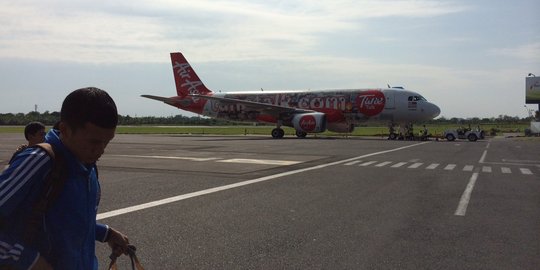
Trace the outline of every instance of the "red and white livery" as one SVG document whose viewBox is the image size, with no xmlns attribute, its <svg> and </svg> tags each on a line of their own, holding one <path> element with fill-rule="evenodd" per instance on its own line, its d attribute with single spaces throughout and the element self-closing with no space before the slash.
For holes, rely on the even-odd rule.
<svg viewBox="0 0 540 270">
<path fill-rule="evenodd" d="M 277 127 L 271 131 L 274 138 L 281 138 L 285 135 L 281 126 L 286 126 L 294 128 L 298 137 L 304 137 L 309 133 L 319 133 L 328 130 L 336 132 L 351 132 L 355 126 L 363 122 L 376 120 L 392 123 L 404 123 L 419 122 L 433 119 L 439 115 L 440 111 L 439 107 L 429 102 L 418 93 L 400 88 L 370 89 L 309 90 L 250 91 L 219 93 L 213 92 L 207 88 L 181 53 L 177 52 L 171 54 L 172 65 L 177 92 L 177 96 L 171 97 L 163 97 L 148 95 L 142 95 L 142 97 L 158 100 L 181 109 L 209 117 L 234 121 L 275 123 Z"/>
</svg>

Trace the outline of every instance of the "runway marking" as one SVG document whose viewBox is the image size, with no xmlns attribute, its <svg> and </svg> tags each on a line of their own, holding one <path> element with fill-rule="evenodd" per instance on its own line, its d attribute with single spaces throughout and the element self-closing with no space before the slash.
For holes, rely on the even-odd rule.
<svg viewBox="0 0 540 270">
<path fill-rule="evenodd" d="M 349 166 L 353 165 L 357 163 L 362 162 L 361 160 L 355 160 L 357 161 L 353 161 L 345 164 L 343 165 Z"/>
<path fill-rule="evenodd" d="M 469 182 L 463 194 L 462 195 L 457 208 L 454 214 L 454 215 L 461 216 L 465 216 L 468 204 L 470 200 L 470 197 L 476 181 L 478 177 L 479 173 L 475 172 L 471 177 Z"/>
<path fill-rule="evenodd" d="M 187 157 L 167 156 L 154 156 L 136 155 L 109 155 L 107 156 L 126 157 L 143 158 L 162 159 L 170 159 L 181 160 L 200 161 L 209 161 L 218 160 L 222 158 L 207 158 Z"/>
<path fill-rule="evenodd" d="M 96 220 L 100 220 L 133 212 L 183 200 L 191 198 L 205 195 L 226 190 L 248 185 L 296 174 L 308 171 L 320 169 L 332 166 L 346 163 L 377 155 L 399 151 L 405 149 L 422 145 L 430 142 L 423 142 L 397 148 L 368 154 L 343 160 L 301 169 L 294 170 L 267 176 L 231 184 L 212 188 L 190 193 L 163 199 L 142 204 L 115 210 L 98 214 Z"/>
<path fill-rule="evenodd" d="M 251 164 L 272 165 L 280 165 L 284 166 L 297 164 L 302 162 L 300 161 L 273 160 L 255 159 L 225 159 L 214 157 L 207 158 L 189 157 L 167 156 L 161 156 L 129 155 L 110 155 L 108 156 L 125 157 L 141 158 L 162 159 L 185 160 L 201 162 L 208 161 L 224 162 L 233 163 Z"/>
<path fill-rule="evenodd" d="M 302 162 L 298 161 L 294 161 L 276 160 L 272 160 L 252 159 L 228 159 L 224 160 L 218 160 L 215 162 L 232 163 L 253 164 L 275 165 L 282 165 L 284 166 L 297 164 Z"/>
<path fill-rule="evenodd" d="M 479 163 L 484 163 L 485 158 L 487 154 L 487 150 L 484 150 L 484 151 L 479 161 Z"/>
<path fill-rule="evenodd" d="M 482 162 L 483 164 L 498 165 L 507 165 L 524 166 L 533 166 L 540 167 L 540 164 L 521 163 L 517 163 L 501 162 Z"/>
<path fill-rule="evenodd" d="M 387 165 L 393 162 L 387 161 L 385 162 L 380 163 L 374 166 L 378 167 L 382 167 Z"/>
<path fill-rule="evenodd" d="M 532 165 L 539 164 L 540 162 L 540 161 L 536 160 L 518 160 L 506 159 L 502 159 L 503 162 L 518 163 L 529 163 L 534 164 Z"/>
<path fill-rule="evenodd" d="M 406 162 L 399 162 L 391 166 L 393 168 L 397 168 L 402 166 L 408 163 Z"/>
<path fill-rule="evenodd" d="M 387 161 L 376 164 L 379 161 L 369 161 L 363 163 L 357 166 L 366 167 L 375 164 L 374 167 L 380 167 L 378 168 L 384 167 L 393 162 L 394 161 Z M 484 173 L 492 173 L 494 169 L 490 166 L 480 166 L 476 171 Z M 472 172 L 476 170 L 474 165 L 464 165 L 461 171 L 468 172 Z M 520 168 L 521 174 L 532 175 L 535 173 L 531 170 L 526 168 Z M 406 167 L 412 169 L 416 169 L 422 166 L 424 163 L 416 162 Z M 442 164 L 437 163 L 433 163 L 428 166 L 424 168 L 427 170 L 434 170 Z M 411 162 L 398 162 L 389 167 L 396 168 L 402 167 Z M 449 171 L 453 170 L 458 166 L 455 164 L 448 164 L 442 169 Z M 508 167 L 501 167 L 501 172 L 504 174 L 511 174 L 512 170 Z M 355 161 L 347 163 L 342 165 L 354 164 L 364 161 L 360 161 L 356 162 Z"/>
<path fill-rule="evenodd" d="M 424 163 L 415 163 L 409 166 L 407 167 L 413 169 L 414 169 L 419 167 Z"/>
<path fill-rule="evenodd" d="M 453 170 L 456 166 L 456 164 L 449 164 L 443 169 L 446 170 Z"/>
<path fill-rule="evenodd" d="M 438 163 L 434 163 L 430 164 L 430 165 L 426 167 L 426 169 L 433 170 L 437 168 L 440 164 Z"/>
<path fill-rule="evenodd" d="M 368 166 L 372 164 L 379 162 L 377 161 L 368 161 L 370 162 L 366 162 L 359 165 L 360 166 Z"/>
</svg>

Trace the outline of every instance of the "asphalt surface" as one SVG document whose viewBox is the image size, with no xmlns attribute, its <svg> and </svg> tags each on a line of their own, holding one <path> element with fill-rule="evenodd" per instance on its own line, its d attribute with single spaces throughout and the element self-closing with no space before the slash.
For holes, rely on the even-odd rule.
<svg viewBox="0 0 540 270">
<path fill-rule="evenodd" d="M 496 138 L 475 142 L 461 141 L 453 142 L 439 141 L 417 142 L 377 139 L 341 138 L 275 139 L 249 136 L 216 137 L 212 136 L 117 135 L 99 162 L 102 191 L 99 220 L 125 233 L 138 249 L 137 253 L 145 269 L 540 269 L 540 140 L 527 138 Z M 0 145 L 0 160 L 6 161 L 22 138 L 13 134 L 2 134 Z M 101 268 L 107 268 L 109 251 L 107 244 L 98 244 L 97 253 Z M 128 259 L 122 256 L 119 269 L 131 269 Z"/>
</svg>

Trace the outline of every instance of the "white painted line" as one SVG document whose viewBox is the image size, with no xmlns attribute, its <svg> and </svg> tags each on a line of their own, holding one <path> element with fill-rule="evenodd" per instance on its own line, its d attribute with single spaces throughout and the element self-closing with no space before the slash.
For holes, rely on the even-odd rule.
<svg viewBox="0 0 540 270">
<path fill-rule="evenodd" d="M 457 208 L 454 214 L 454 215 L 461 216 L 465 216 L 469 201 L 470 201 L 470 197 L 476 181 L 478 177 L 479 173 L 473 173 L 467 186 L 463 194 L 462 195 Z"/>
<path fill-rule="evenodd" d="M 216 162 L 231 163 L 251 164 L 268 165 L 279 165 L 286 166 L 301 163 L 300 161 L 295 161 L 277 160 L 273 160 L 253 159 L 243 159 L 238 158 L 234 159 L 231 159 L 219 160 Z"/>
<path fill-rule="evenodd" d="M 466 165 L 465 167 L 464 165 L 463 171 L 469 171 L 469 172 L 473 171 L 474 167 L 473 165 Z"/>
<path fill-rule="evenodd" d="M 531 170 L 526 168 L 520 168 L 520 170 L 522 174 L 531 175 L 533 174 Z"/>
<path fill-rule="evenodd" d="M 402 166 L 408 163 L 406 162 L 400 162 L 398 163 L 397 163 L 391 166 L 393 168 L 397 168 Z"/>
<path fill-rule="evenodd" d="M 485 158 L 487 154 L 487 150 L 484 150 L 484 151 L 479 161 L 479 163 L 484 163 Z"/>
<path fill-rule="evenodd" d="M 349 166 L 353 165 L 357 163 L 362 162 L 361 160 L 355 160 L 357 161 L 353 161 L 345 164 L 343 165 Z"/>
<path fill-rule="evenodd" d="M 379 162 L 377 161 L 368 161 L 370 162 L 366 162 L 359 165 L 360 166 L 368 166 L 372 164 Z"/>
<path fill-rule="evenodd" d="M 191 198 L 226 190 L 248 185 L 270 180 L 308 171 L 320 169 L 331 166 L 342 164 L 356 160 L 358 160 L 372 156 L 393 152 L 429 143 L 428 142 L 419 143 L 410 145 L 388 150 L 368 154 L 343 160 L 301 169 L 294 170 L 276 174 L 254 179 L 217 187 L 181 195 L 176 196 L 142 204 L 124 208 L 98 214 L 96 220 L 100 220 L 124 214 L 149 208 L 171 203 Z"/>
<path fill-rule="evenodd" d="M 456 166 L 456 164 L 449 164 L 443 169 L 446 170 L 453 170 Z"/>
<path fill-rule="evenodd" d="M 540 162 L 539 160 L 518 160 L 506 159 L 502 159 L 503 162 L 518 163 L 530 163 L 534 165 L 535 164 L 539 164 Z"/>
<path fill-rule="evenodd" d="M 524 166 L 535 166 L 540 168 L 540 164 L 535 164 L 519 163 L 501 162 L 483 162 L 483 164 L 498 165 L 509 166 L 507 165 Z"/>
<path fill-rule="evenodd" d="M 501 172 L 505 174 L 509 174 L 511 173 L 511 169 L 507 167 L 501 167 Z"/>
<path fill-rule="evenodd" d="M 413 169 L 414 169 L 419 167 L 424 163 L 415 163 L 409 166 L 407 167 Z"/>
<path fill-rule="evenodd" d="M 387 161 L 385 162 L 380 163 L 374 166 L 378 167 L 383 167 L 393 162 Z"/>
<path fill-rule="evenodd" d="M 110 157 L 112 156 L 119 157 L 138 158 L 142 158 L 161 159 L 168 159 L 181 160 L 200 161 L 207 161 L 218 160 L 222 158 L 207 158 L 187 157 L 167 156 L 154 156 L 134 155 L 106 155 Z"/>
<path fill-rule="evenodd" d="M 441 164 L 436 163 L 434 163 L 430 164 L 430 165 L 425 168 L 431 170 L 438 168 L 437 167 Z"/>
<path fill-rule="evenodd" d="M 492 172 L 492 168 L 489 166 L 483 166 L 482 168 L 482 172 L 490 173 Z"/>
</svg>

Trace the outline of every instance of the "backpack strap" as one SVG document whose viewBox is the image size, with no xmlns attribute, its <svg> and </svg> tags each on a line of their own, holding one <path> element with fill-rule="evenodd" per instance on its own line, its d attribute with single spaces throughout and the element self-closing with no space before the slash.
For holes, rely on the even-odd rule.
<svg viewBox="0 0 540 270">
<path fill-rule="evenodd" d="M 31 147 L 40 148 L 46 151 L 51 158 L 53 162 L 51 170 L 44 180 L 45 180 L 43 188 L 39 196 L 34 203 L 26 227 L 24 238 L 24 242 L 28 244 L 32 244 L 36 237 L 40 228 L 42 227 L 43 218 L 47 210 L 49 209 L 59 196 L 63 189 L 68 175 L 67 169 L 65 167 L 65 161 L 61 152 L 55 150 L 53 146 L 47 143 L 41 143 Z"/>
</svg>

